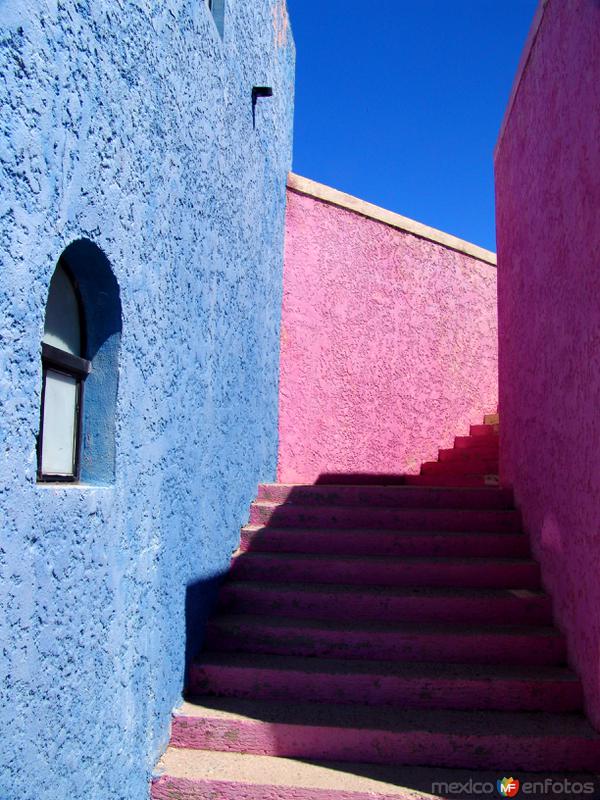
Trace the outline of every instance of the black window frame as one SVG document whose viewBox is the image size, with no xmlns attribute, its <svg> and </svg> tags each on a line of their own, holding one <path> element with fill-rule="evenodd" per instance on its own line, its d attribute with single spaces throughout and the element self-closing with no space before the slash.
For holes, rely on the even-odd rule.
<svg viewBox="0 0 600 800">
<path fill-rule="evenodd" d="M 46 343 L 42 342 L 41 354 L 42 366 L 42 380 L 39 433 L 37 443 L 37 481 L 41 483 L 75 483 L 80 481 L 81 460 L 84 382 L 91 371 L 91 361 L 67 352 Z M 46 380 L 48 371 L 56 372 L 76 380 L 76 394 L 75 427 L 74 435 L 75 439 L 73 473 L 43 473 L 42 466 Z M 80 328 L 80 351 L 86 353 L 85 318 L 83 305 L 79 288 L 65 259 L 61 257 L 57 265 L 63 269 L 71 283 L 77 300 Z"/>
</svg>

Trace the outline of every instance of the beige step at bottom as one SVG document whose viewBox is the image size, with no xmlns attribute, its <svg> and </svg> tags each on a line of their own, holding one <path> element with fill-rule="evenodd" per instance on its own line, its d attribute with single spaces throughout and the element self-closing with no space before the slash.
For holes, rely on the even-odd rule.
<svg viewBox="0 0 600 800">
<path fill-rule="evenodd" d="M 500 775 L 496 772 L 488 772 L 420 767 L 392 767 L 358 764 L 316 763 L 292 759 L 234 753 L 179 749 L 170 747 L 160 761 L 157 771 L 164 774 L 154 786 L 152 796 L 158 800 L 176 797 L 183 800 L 214 797 L 234 798 L 257 797 L 272 798 L 303 798 L 303 791 L 327 792 L 333 796 L 372 795 L 396 800 L 439 800 L 456 797 L 465 800 L 498 797 L 496 782 L 501 777 L 517 777 L 521 783 L 552 781 L 559 791 L 528 792 L 528 799 L 573 800 L 573 783 L 579 783 L 594 787 L 592 792 L 580 796 L 600 797 L 600 780 L 597 776 L 576 774 L 524 773 Z M 439 785 L 456 785 L 455 791 L 445 791 Z M 243 788 L 265 787 L 249 794 Z M 493 785 L 492 793 L 480 789 L 489 789 Z M 464 791 L 468 786 L 476 792 Z M 187 782 L 187 789 L 180 781 Z"/>
</svg>

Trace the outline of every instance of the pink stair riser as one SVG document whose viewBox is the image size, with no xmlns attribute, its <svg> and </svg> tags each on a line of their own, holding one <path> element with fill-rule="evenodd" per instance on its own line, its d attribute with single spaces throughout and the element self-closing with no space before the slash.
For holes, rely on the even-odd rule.
<svg viewBox="0 0 600 800">
<path fill-rule="evenodd" d="M 426 730 L 372 730 L 361 728 L 344 728 L 321 725 L 300 725 L 244 719 L 203 718 L 174 716 L 172 726 L 172 745 L 180 747 L 298 758 L 385 764 L 504 769 L 508 763 L 513 770 L 554 771 L 565 769 L 576 770 L 596 770 L 600 759 L 600 747 L 597 741 L 584 738 L 545 734 L 516 736 L 491 730 L 487 733 L 463 734 L 460 730 L 439 732 Z"/>
<path fill-rule="evenodd" d="M 483 488 L 491 485 L 488 477 L 484 475 L 475 476 L 469 475 L 413 475 L 405 477 L 405 485 L 434 488 Z"/>
<path fill-rule="evenodd" d="M 358 697 L 362 704 L 377 706 L 384 705 L 404 708 L 523 711 L 543 711 L 562 712 L 575 711 L 581 707 L 582 693 L 580 682 L 573 680 L 536 680 L 534 675 L 518 679 L 501 676 L 477 677 L 477 668 L 473 667 L 473 677 L 446 678 L 432 676 L 328 672 L 324 670 L 307 671 L 264 667 L 247 668 L 235 665 L 199 663 L 192 666 L 190 673 L 189 691 L 193 694 L 204 694 L 253 699 L 348 703 L 356 703 Z"/>
<path fill-rule="evenodd" d="M 413 790 L 400 788 L 393 795 L 358 792 L 330 789 L 316 789 L 293 786 L 249 784 L 215 780 L 208 777 L 202 780 L 192 780 L 167 776 L 162 776 L 153 782 L 151 792 L 151 800 L 416 800 L 417 796 Z"/>
<path fill-rule="evenodd" d="M 512 491 L 507 489 L 462 490 L 450 489 L 434 490 L 400 486 L 328 486 L 264 484 L 259 486 L 258 499 L 276 503 L 290 502 L 302 505 L 345 505 L 358 506 L 362 505 L 404 508 L 451 508 L 512 509 L 514 500 Z"/>
<path fill-rule="evenodd" d="M 498 425 L 490 425 L 482 424 L 480 425 L 471 425 L 469 433 L 470 437 L 478 438 L 489 437 L 494 437 L 498 436 Z"/>
<path fill-rule="evenodd" d="M 471 448 L 476 449 L 483 447 L 499 446 L 499 437 L 495 435 L 485 439 L 481 438 L 483 437 L 463 436 L 455 437 L 454 443 L 454 447 L 460 449 L 464 448 L 471 449 Z"/>
<path fill-rule="evenodd" d="M 466 449 L 467 448 L 457 448 L 445 450 L 439 450 L 438 460 L 441 463 L 468 462 L 473 461 L 486 461 L 491 460 L 498 463 L 499 454 L 497 446 L 487 446 L 486 447 Z"/>
<path fill-rule="evenodd" d="M 540 576 L 539 565 L 533 561 L 473 559 L 443 560 L 429 559 L 370 559 L 298 555 L 241 554 L 232 560 L 229 576 L 235 580 L 273 580 L 297 582 L 375 586 L 417 587 L 421 586 L 442 587 L 540 589 Z"/>
<path fill-rule="evenodd" d="M 315 526 L 341 528 L 379 527 L 396 530 L 429 531 L 440 531 L 519 532 L 521 528 L 520 514 L 515 510 L 441 509 L 437 510 L 425 509 L 403 509 L 336 506 L 323 507 L 282 504 L 253 503 L 250 512 L 250 523 L 256 525 L 269 525 L 283 527 Z"/>
<path fill-rule="evenodd" d="M 266 527 L 249 526 L 242 529 L 240 547 L 241 552 L 309 553 L 328 555 L 377 555 L 414 557 L 418 556 L 461 557 L 528 557 L 530 553 L 529 539 L 523 534 L 490 534 L 472 533 L 416 534 L 379 531 L 359 531 L 278 529 Z"/>
<path fill-rule="evenodd" d="M 426 475 L 447 475 L 452 476 L 475 475 L 483 475 L 495 473 L 499 472 L 498 459 L 476 459 L 445 461 L 431 462 L 424 463 L 421 468 L 421 474 Z"/>
<path fill-rule="evenodd" d="M 414 632 L 389 631 L 377 629 L 351 630 L 328 627 L 309 629 L 295 627 L 291 622 L 274 626 L 269 624 L 268 620 L 247 625 L 242 622 L 224 625 L 217 617 L 207 624 L 206 646 L 213 650 L 316 657 L 393 660 L 400 659 L 411 662 L 437 662 L 481 664 L 562 665 L 565 659 L 565 640 L 557 634 L 479 632 L 473 633 Z"/>
<path fill-rule="evenodd" d="M 476 592 L 455 595 L 421 591 L 390 592 L 380 591 L 369 592 L 358 590 L 339 591 L 329 586 L 306 586 L 301 589 L 283 584 L 263 584 L 251 582 L 228 582 L 221 587 L 218 608 L 262 614 L 339 621 L 416 622 L 503 624 L 551 624 L 551 600 L 545 595 L 537 593 L 530 595 L 520 590 L 480 595 Z"/>
</svg>

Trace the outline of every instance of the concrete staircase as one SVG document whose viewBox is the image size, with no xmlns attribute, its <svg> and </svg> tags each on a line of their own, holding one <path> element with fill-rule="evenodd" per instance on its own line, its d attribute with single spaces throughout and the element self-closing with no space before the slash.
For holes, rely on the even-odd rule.
<svg viewBox="0 0 600 800">
<path fill-rule="evenodd" d="M 454 450 L 442 451 L 436 469 L 424 464 L 424 485 L 332 486 L 262 485 L 220 595 L 218 611 L 208 625 L 205 648 L 191 670 L 187 702 L 173 715 L 171 743 L 152 787 L 153 800 L 204 798 L 214 800 L 351 800 L 443 797 L 432 792 L 432 783 L 460 781 L 465 775 L 490 781 L 490 770 L 526 776 L 528 772 L 591 772 L 600 765 L 600 738 L 583 717 L 581 684 L 566 665 L 565 638 L 553 627 L 551 601 L 541 587 L 538 565 L 532 559 L 510 491 L 485 485 L 486 476 L 498 475 L 498 420 L 493 418 L 456 441 Z"/>
</svg>

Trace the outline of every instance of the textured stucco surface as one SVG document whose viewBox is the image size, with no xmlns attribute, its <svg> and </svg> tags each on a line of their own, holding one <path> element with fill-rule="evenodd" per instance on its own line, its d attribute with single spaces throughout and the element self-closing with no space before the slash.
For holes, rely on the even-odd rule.
<svg viewBox="0 0 600 800">
<path fill-rule="evenodd" d="M 186 611 L 199 635 L 214 578 L 225 570 L 258 482 L 275 478 L 277 444 L 277 392 L 285 183 L 290 164 L 294 51 L 283 0 L 228 1 L 223 42 L 203 1 L 4 0 L 0 1 L 0 162 L 2 173 L 0 244 L 0 634 L 3 648 L 0 663 L 0 797 L 4 800 L 139 800 L 147 796 L 150 771 L 167 738 L 170 711 L 181 699 L 186 643 Z M 80 237 L 92 240 L 105 254 L 119 283 L 122 308 L 114 484 L 102 487 L 43 488 L 35 483 L 40 381 L 40 347 L 48 285 L 60 251 Z M 251 85 L 273 85 L 274 98 L 258 103 L 255 130 L 252 123 Z"/>
<path fill-rule="evenodd" d="M 567 634 L 571 660 L 583 679 L 588 709 L 597 728 L 600 724 L 600 417 L 598 411 L 600 387 L 600 4 L 594 0 L 549 0 L 498 149 L 496 163 L 498 231 L 501 451 L 501 479 L 513 487 L 537 556 L 541 561 L 544 581 L 551 592 L 559 624 Z"/>
<path fill-rule="evenodd" d="M 288 189 L 281 352 L 279 479 L 285 482 L 314 482 L 323 474 L 417 473 L 421 463 L 436 457 L 438 448 L 451 446 L 455 435 L 468 433 L 469 424 L 482 422 L 482 414 L 496 410 L 497 398 L 496 268 L 468 256 L 303 194 Z"/>
</svg>

